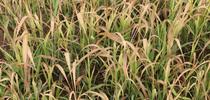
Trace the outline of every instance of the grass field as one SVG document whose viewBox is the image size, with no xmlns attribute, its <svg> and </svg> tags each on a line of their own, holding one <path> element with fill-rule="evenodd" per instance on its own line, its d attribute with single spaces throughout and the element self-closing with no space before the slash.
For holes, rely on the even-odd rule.
<svg viewBox="0 0 210 100">
<path fill-rule="evenodd" d="M 150 100 L 210 100 L 210 0 L 0 0 L 0 98 L 2 100 L 55 100 L 89 100 Z"/>
</svg>

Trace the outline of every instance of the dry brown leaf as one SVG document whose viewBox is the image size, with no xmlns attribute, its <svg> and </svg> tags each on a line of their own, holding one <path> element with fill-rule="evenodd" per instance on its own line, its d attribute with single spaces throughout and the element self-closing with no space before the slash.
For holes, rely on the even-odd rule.
<svg viewBox="0 0 210 100">
<path fill-rule="evenodd" d="M 15 27 L 16 33 L 16 35 L 18 35 L 21 28 L 25 21 L 28 17 L 29 16 L 24 16 L 18 24 L 16 28 Z"/>
<path fill-rule="evenodd" d="M 104 33 L 99 33 L 104 36 L 105 36 L 114 41 L 118 43 L 123 44 L 122 41 L 122 39 L 117 35 L 112 33 L 106 32 L 102 32 Z"/>
<path fill-rule="evenodd" d="M 58 64 L 54 65 L 57 67 L 64 77 L 69 86 L 70 86 L 68 79 L 63 68 Z"/>
<path fill-rule="evenodd" d="M 24 34 L 23 37 L 23 46 L 22 44 L 23 50 L 22 49 L 23 52 L 22 53 L 24 65 L 24 85 L 26 92 L 29 92 L 30 90 L 30 85 L 29 87 L 30 82 L 29 84 L 30 80 L 30 67 L 28 66 L 29 62 L 28 51 L 29 53 L 28 46 L 28 35 L 26 31 L 24 31 L 23 34 Z"/>
</svg>

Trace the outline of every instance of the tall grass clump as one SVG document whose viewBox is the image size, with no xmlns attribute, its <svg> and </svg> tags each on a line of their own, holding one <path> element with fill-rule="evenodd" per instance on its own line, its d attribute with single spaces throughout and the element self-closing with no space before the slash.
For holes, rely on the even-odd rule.
<svg viewBox="0 0 210 100">
<path fill-rule="evenodd" d="M 26 99 L 35 100 L 45 99 L 55 100 L 78 100 L 82 99 L 105 100 L 142 100 L 146 99 L 153 100 L 171 100 L 175 99 L 198 100 L 210 100 L 210 0 L 0 0 L 0 99 L 7 99 L 22 100 Z"/>
</svg>

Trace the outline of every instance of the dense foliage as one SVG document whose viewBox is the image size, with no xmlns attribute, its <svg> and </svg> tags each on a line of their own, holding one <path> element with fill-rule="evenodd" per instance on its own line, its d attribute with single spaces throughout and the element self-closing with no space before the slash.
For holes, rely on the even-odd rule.
<svg viewBox="0 0 210 100">
<path fill-rule="evenodd" d="M 64 100 L 78 99 L 105 100 L 141 100 L 146 99 L 155 100 L 190 99 L 199 100 L 210 100 L 210 0 L 0 0 L 0 92 L 0 99 L 6 99 L 23 100 L 27 99 L 34 100 L 45 99 L 55 100 L 53 99 Z"/>
</svg>

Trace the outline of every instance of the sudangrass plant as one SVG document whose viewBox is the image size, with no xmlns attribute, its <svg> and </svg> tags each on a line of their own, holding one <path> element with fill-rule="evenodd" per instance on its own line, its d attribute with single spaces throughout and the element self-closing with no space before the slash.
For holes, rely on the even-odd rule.
<svg viewBox="0 0 210 100">
<path fill-rule="evenodd" d="M 103 0 L 6 0 L 1 0 L 0 5 L 0 99 L 32 99 L 36 100 L 43 99 L 48 99 L 52 100 L 57 99 L 61 100 L 80 99 L 89 99 L 94 100 L 101 99 L 106 100 L 111 99 L 134 100 L 138 99 L 163 100 L 181 99 L 210 100 L 210 36 L 210 0 Z"/>
</svg>

